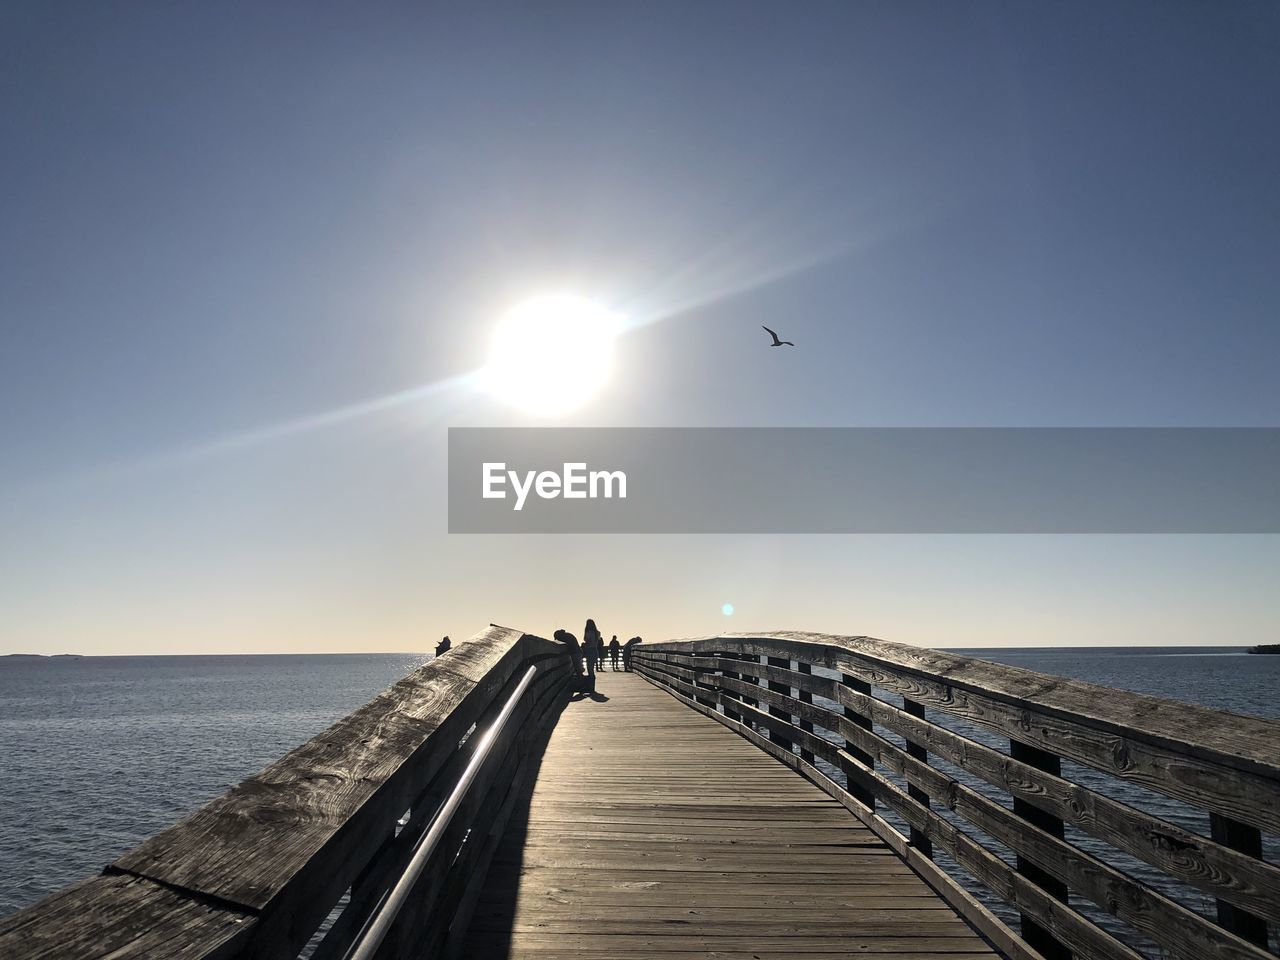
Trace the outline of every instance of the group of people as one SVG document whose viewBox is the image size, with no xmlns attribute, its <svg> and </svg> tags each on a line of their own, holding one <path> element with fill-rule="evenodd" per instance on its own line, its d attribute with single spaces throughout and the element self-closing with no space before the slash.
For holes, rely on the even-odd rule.
<svg viewBox="0 0 1280 960">
<path fill-rule="evenodd" d="M 607 660 L 614 671 L 631 671 L 632 649 L 642 641 L 638 635 L 622 644 L 614 634 L 609 642 L 605 642 L 593 619 L 588 619 L 584 627 L 582 642 L 579 646 L 577 638 L 563 629 L 556 631 L 554 635 L 557 640 L 571 644 L 578 651 L 589 691 L 594 692 L 596 671 L 603 671 Z"/>
<path fill-rule="evenodd" d="M 605 642 L 593 619 L 587 619 L 581 645 L 574 635 L 562 629 L 555 631 L 554 637 L 558 640 L 571 645 L 576 652 L 579 670 L 587 682 L 587 689 L 594 694 L 596 671 L 603 671 L 607 660 L 614 671 L 622 670 L 628 672 L 632 670 L 632 653 L 635 646 L 642 642 L 638 635 L 621 644 L 616 634 L 609 642 Z M 451 640 L 447 635 L 436 645 L 435 656 L 439 656 L 451 649 Z"/>
</svg>

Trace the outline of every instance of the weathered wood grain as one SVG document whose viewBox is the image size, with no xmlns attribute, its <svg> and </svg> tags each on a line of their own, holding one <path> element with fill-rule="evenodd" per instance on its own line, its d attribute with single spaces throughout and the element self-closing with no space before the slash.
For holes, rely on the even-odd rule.
<svg viewBox="0 0 1280 960">
<path fill-rule="evenodd" d="M 48 896 L 30 908 L 0 919 L 0 956 L 10 960 L 75 960 L 108 956 L 120 960 L 151 960 L 161 957 L 177 960 L 221 960 L 239 955 L 253 933 L 257 920 L 251 913 L 197 900 L 144 879 L 122 875 L 107 875 L 90 879 Z"/>
</svg>

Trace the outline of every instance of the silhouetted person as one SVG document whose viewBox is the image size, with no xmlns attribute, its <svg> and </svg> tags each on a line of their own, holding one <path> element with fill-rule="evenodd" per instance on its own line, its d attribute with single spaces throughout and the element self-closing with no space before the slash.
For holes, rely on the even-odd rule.
<svg viewBox="0 0 1280 960">
<path fill-rule="evenodd" d="M 438 657 L 451 649 L 451 642 L 449 636 L 446 635 L 436 646 L 435 651 L 435 656 Z"/>
<path fill-rule="evenodd" d="M 571 660 L 575 674 L 578 679 L 578 689 L 594 693 L 594 675 L 588 682 L 588 678 L 584 673 L 584 657 L 582 648 L 577 639 L 574 635 L 562 629 L 558 629 L 553 634 L 554 638 L 570 647 Z"/>
<path fill-rule="evenodd" d="M 588 674 L 591 690 L 595 691 L 595 680 L 596 668 L 599 663 L 602 639 L 593 619 L 588 619 L 584 627 L 583 640 L 588 668 Z"/>
<path fill-rule="evenodd" d="M 612 668 L 616 673 L 620 668 L 620 658 L 621 646 L 616 635 L 614 635 L 609 644 L 610 659 Z"/>
<path fill-rule="evenodd" d="M 597 672 L 602 672 L 606 657 L 607 645 L 603 638 L 603 634 L 597 628 L 596 632 L 599 639 L 598 645 L 595 649 L 595 663 Z"/>
<path fill-rule="evenodd" d="M 628 672 L 632 671 L 632 665 L 634 648 L 643 641 L 637 636 L 630 639 L 623 645 L 622 654 L 624 670 Z"/>
</svg>

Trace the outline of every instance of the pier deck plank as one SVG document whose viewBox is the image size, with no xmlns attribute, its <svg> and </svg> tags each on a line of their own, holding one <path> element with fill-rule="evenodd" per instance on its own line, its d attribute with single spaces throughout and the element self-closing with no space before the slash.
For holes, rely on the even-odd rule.
<svg viewBox="0 0 1280 960">
<path fill-rule="evenodd" d="M 609 672 L 600 676 L 597 690 L 609 700 L 570 702 L 552 735 L 529 797 L 527 823 L 514 816 L 494 859 L 470 925 L 463 956 L 477 960 L 640 960 L 785 958 L 883 957 L 887 960 L 994 960 L 996 954 L 888 847 L 826 794 L 724 727 L 690 709 L 635 675 Z"/>
</svg>

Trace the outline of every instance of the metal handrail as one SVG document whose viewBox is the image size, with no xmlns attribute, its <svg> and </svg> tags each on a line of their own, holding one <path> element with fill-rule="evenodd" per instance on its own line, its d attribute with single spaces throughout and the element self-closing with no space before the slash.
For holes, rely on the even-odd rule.
<svg viewBox="0 0 1280 960">
<path fill-rule="evenodd" d="M 383 942 L 428 861 L 431 857 L 485 761 L 492 746 L 537 672 L 537 666 L 530 666 L 488 730 L 480 738 L 470 761 L 447 799 L 434 816 L 428 828 L 416 845 L 410 860 L 398 881 L 373 913 L 356 939 L 353 948 L 346 956 L 346 960 L 371 960 Z"/>
</svg>

